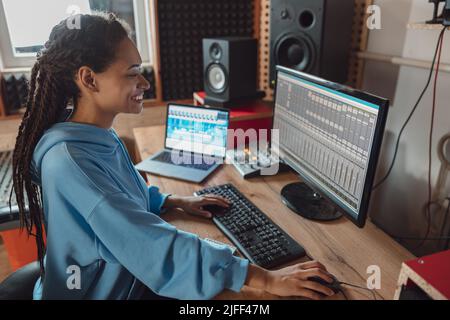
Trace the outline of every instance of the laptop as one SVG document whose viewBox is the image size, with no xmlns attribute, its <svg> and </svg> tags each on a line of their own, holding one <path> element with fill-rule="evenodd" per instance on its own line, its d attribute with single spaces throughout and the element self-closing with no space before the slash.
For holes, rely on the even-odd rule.
<svg viewBox="0 0 450 320">
<path fill-rule="evenodd" d="M 168 104 L 167 111 L 164 149 L 160 151 L 136 165 L 136 169 L 142 171 L 162 176 L 170 177 L 193 182 L 200 183 L 223 163 L 226 155 L 227 135 L 229 120 L 229 111 L 221 108 L 210 108 L 196 106 L 176 104 Z"/>
</svg>

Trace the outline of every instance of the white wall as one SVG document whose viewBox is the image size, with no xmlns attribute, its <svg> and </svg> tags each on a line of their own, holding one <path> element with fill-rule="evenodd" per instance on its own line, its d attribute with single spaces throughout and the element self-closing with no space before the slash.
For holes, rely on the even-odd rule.
<svg viewBox="0 0 450 320">
<path fill-rule="evenodd" d="M 427 200 L 428 152 L 428 141 L 432 96 L 432 85 L 431 85 L 404 133 L 402 137 L 395 167 L 389 179 L 373 194 L 370 213 L 372 220 L 382 228 L 392 234 L 405 236 L 420 237 L 426 233 L 426 218 L 422 209 Z M 381 6 L 382 30 L 371 31 L 369 37 L 368 50 L 379 53 L 431 61 L 433 56 L 440 30 L 417 30 L 405 28 L 408 22 L 424 21 L 431 18 L 433 6 L 424 0 L 376 0 L 375 4 Z M 367 61 L 364 78 L 364 89 L 392 99 L 392 105 L 389 112 L 382 152 L 377 173 L 378 178 L 383 176 L 392 158 L 395 140 L 402 125 L 418 97 L 426 82 L 429 70 L 404 66 L 398 67 L 384 63 Z M 450 131 L 450 73 L 441 72 L 439 76 L 433 145 L 432 185 L 435 185 L 440 164 L 436 154 L 436 148 L 439 138 Z M 404 245 L 418 255 L 426 254 L 442 249 L 442 242 L 427 241 L 423 247 L 416 249 L 418 241 L 403 241 Z M 450 29 L 444 37 L 444 45 L 441 62 L 450 64 Z M 431 213 L 436 228 L 441 227 L 444 211 Z M 445 189 L 450 196 L 450 184 Z M 448 225 L 446 235 L 450 235 Z M 440 236 L 433 232 L 430 236 Z"/>
</svg>

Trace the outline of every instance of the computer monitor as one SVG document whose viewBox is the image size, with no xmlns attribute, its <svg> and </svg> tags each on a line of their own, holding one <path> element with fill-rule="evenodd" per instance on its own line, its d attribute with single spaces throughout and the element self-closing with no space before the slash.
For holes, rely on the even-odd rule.
<svg viewBox="0 0 450 320">
<path fill-rule="evenodd" d="M 277 76 L 273 128 L 279 130 L 279 141 L 272 141 L 272 149 L 277 151 L 281 159 L 293 168 L 300 176 L 303 182 L 289 184 L 283 188 L 281 194 L 283 202 L 294 211 L 304 217 L 316 220 L 331 220 L 339 218 L 343 213 L 359 227 L 364 227 L 371 192 L 388 111 L 389 101 L 385 99 L 297 71 L 277 65 Z"/>
</svg>

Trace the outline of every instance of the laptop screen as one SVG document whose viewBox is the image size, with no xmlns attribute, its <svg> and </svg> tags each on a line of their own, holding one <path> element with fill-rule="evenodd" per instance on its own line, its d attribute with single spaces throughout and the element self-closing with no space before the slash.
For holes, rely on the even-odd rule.
<svg viewBox="0 0 450 320">
<path fill-rule="evenodd" d="M 229 116 L 228 111 L 208 108 L 173 105 L 169 105 L 168 108 L 165 146 L 168 148 L 203 154 L 212 156 L 225 157 L 226 152 L 227 134 Z"/>
</svg>

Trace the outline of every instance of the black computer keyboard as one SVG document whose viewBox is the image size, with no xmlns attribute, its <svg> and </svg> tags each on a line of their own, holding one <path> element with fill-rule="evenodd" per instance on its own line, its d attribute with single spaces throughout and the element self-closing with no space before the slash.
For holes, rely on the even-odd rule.
<svg viewBox="0 0 450 320">
<path fill-rule="evenodd" d="M 195 195 L 215 194 L 230 200 L 232 204 L 230 208 L 219 213 L 214 214 L 213 221 L 237 247 L 243 255 L 253 263 L 268 269 L 276 267 L 280 265 L 301 257 L 305 256 L 305 250 L 271 220 L 231 184 L 227 184 L 218 186 L 211 187 L 195 192 Z"/>
<path fill-rule="evenodd" d="M 215 163 L 210 164 L 203 161 L 203 156 L 201 155 L 192 154 L 190 159 L 185 159 L 187 158 L 183 157 L 183 160 L 189 160 L 191 161 L 186 161 L 179 163 L 174 163 L 172 160 L 171 152 L 165 151 L 158 155 L 154 158 L 151 160 L 172 164 L 178 165 L 186 167 L 193 168 L 206 171 L 210 169 Z"/>
</svg>

